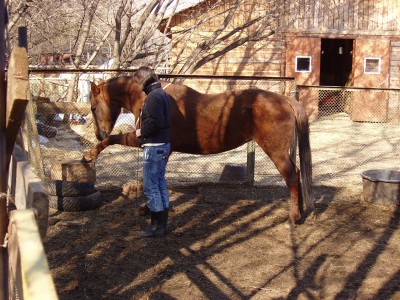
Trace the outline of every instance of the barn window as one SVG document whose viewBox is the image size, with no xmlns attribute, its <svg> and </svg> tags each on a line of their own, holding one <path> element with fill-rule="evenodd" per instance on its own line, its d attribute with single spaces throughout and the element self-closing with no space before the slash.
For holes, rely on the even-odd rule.
<svg viewBox="0 0 400 300">
<path fill-rule="evenodd" d="M 298 72 L 311 72 L 311 56 L 296 56 L 296 62 L 295 71 Z"/>
<path fill-rule="evenodd" d="M 364 73 L 369 74 L 380 74 L 381 70 L 381 58 L 374 58 L 368 57 L 364 59 Z"/>
</svg>

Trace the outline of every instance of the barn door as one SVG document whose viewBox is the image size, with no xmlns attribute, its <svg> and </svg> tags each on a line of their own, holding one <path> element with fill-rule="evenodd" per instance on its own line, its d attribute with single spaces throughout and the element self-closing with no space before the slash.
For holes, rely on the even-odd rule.
<svg viewBox="0 0 400 300">
<path fill-rule="evenodd" d="M 354 73 L 353 85 L 356 87 L 371 88 L 387 88 L 389 85 L 390 47 L 390 40 L 355 40 L 354 53 L 353 57 Z M 353 121 L 372 122 L 386 122 L 388 118 L 388 107 L 389 95 L 388 91 L 382 90 L 367 90 L 361 90 L 356 93 L 352 93 L 351 109 L 350 116 Z"/>
<path fill-rule="evenodd" d="M 378 88 L 387 88 L 389 85 L 389 76 L 390 54 L 390 40 L 356 40 L 355 42 L 353 59 L 354 77 L 353 85 L 357 87 Z"/>
<path fill-rule="evenodd" d="M 308 38 L 290 37 L 287 39 L 286 52 L 286 61 L 285 76 L 290 77 L 294 77 L 296 80 L 296 84 L 301 85 L 305 85 L 318 86 L 320 78 L 320 62 L 321 42 L 321 38 Z"/>
<path fill-rule="evenodd" d="M 310 38 L 288 37 L 286 41 L 286 55 L 285 76 L 290 77 L 294 77 L 297 85 L 301 85 L 318 86 L 320 78 L 320 62 L 321 40 L 318 38 Z M 310 89 L 299 89 L 299 101 L 306 107 L 307 113 L 311 121 L 318 117 L 318 91 Z"/>
</svg>

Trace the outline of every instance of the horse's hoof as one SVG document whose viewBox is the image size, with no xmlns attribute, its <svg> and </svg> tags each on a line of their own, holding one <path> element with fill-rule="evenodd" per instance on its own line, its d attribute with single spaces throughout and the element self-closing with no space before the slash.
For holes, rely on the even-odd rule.
<svg viewBox="0 0 400 300">
<path fill-rule="evenodd" d="M 289 219 L 285 222 L 285 227 L 288 229 L 292 230 L 292 229 L 296 228 L 296 223 Z"/>
</svg>

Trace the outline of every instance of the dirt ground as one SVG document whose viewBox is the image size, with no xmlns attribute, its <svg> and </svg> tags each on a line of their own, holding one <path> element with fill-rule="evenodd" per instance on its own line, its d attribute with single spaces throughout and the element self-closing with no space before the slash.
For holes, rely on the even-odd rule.
<svg viewBox="0 0 400 300">
<path fill-rule="evenodd" d="M 146 201 L 142 196 L 136 197 L 135 192 L 124 196 L 121 188 L 116 187 L 102 190 L 104 203 L 100 209 L 84 212 L 68 212 L 50 211 L 49 230 L 44 244 L 50 267 L 60 299 L 400 299 L 400 206 L 382 206 L 363 202 L 362 194 L 359 189 L 338 189 L 327 186 L 315 186 L 316 211 L 307 216 L 304 222 L 292 230 L 287 226 L 288 206 L 288 192 L 286 186 L 254 187 L 237 186 L 229 188 L 216 185 L 170 186 L 171 202 L 174 211 L 170 212 L 170 232 L 167 236 L 158 238 L 138 238 L 139 231 L 145 227 L 148 221 L 145 217 L 138 215 L 137 208 Z"/>
<path fill-rule="evenodd" d="M 400 299 L 400 206 L 384 206 L 364 202 L 360 175 L 361 171 L 378 166 L 382 168 L 396 167 L 393 162 L 398 161 L 399 145 L 398 130 L 389 125 L 382 129 L 374 124 L 355 123 L 340 114 L 336 119 L 322 120 L 311 128 L 314 180 L 313 195 L 316 201 L 316 210 L 292 230 L 287 224 L 288 212 L 288 191 L 285 185 L 260 185 L 251 188 L 239 185 L 228 187 L 216 184 L 173 184 L 169 186 L 173 210 L 170 214 L 170 232 L 166 237 L 140 239 L 137 234 L 149 223 L 146 218 L 138 215 L 138 209 L 146 200 L 135 192 L 127 192 L 122 184 L 98 185 L 103 197 L 103 204 L 99 209 L 83 212 L 70 212 L 50 211 L 49 228 L 44 244 L 50 267 L 60 299 L 180 299 L 377 299 Z M 59 133 L 52 147 L 48 147 L 49 156 L 58 158 L 67 145 L 78 157 L 82 155 L 78 141 L 72 133 L 65 132 L 69 139 Z M 102 154 L 110 163 L 115 164 L 117 153 Z M 100 172 L 112 175 L 109 167 Z"/>
</svg>

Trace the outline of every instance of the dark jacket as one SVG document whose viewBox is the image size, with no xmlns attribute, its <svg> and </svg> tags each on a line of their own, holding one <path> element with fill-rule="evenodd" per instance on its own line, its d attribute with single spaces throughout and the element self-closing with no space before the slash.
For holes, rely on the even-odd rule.
<svg viewBox="0 0 400 300">
<path fill-rule="evenodd" d="M 171 105 L 169 96 L 161 87 L 161 83 L 157 82 L 145 87 L 144 91 L 147 95 L 142 111 L 142 123 L 140 140 L 141 144 L 154 143 L 170 143 L 171 111 Z"/>
</svg>

